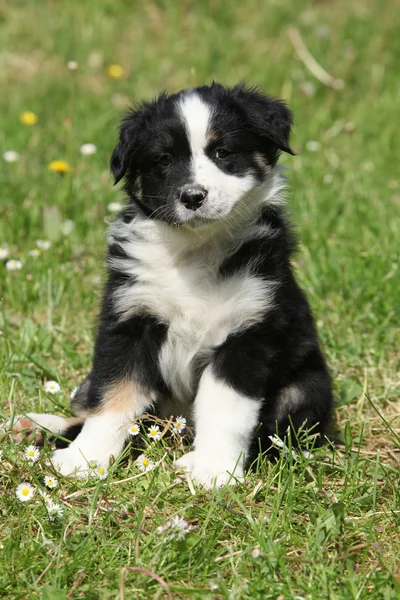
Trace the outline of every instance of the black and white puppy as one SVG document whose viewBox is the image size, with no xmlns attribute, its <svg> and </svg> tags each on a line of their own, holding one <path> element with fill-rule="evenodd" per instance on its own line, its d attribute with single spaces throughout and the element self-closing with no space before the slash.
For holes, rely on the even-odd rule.
<svg viewBox="0 0 400 600">
<path fill-rule="evenodd" d="M 107 254 L 108 278 L 103 300 L 92 371 L 75 396 L 71 406 L 84 423 L 79 434 L 66 449 L 55 450 L 53 461 L 63 474 L 84 473 L 89 461 L 108 463 L 111 454 L 117 458 L 126 443 L 129 422 L 149 411 L 161 417 L 184 415 L 195 428 L 194 449 L 178 460 L 177 465 L 189 471 L 196 480 L 207 487 L 242 477 L 254 449 L 270 447 L 269 435 L 285 436 L 287 429 L 311 429 L 313 433 L 323 434 L 332 410 L 331 383 L 319 345 L 309 305 L 294 278 L 291 258 L 295 242 L 286 219 L 281 194 L 285 184 L 276 164 L 281 151 L 292 153 L 289 143 L 292 115 L 284 103 L 240 84 L 230 89 L 215 83 L 171 95 L 161 94 L 154 102 L 144 103 L 124 117 L 110 165 L 117 183 L 124 177 L 129 203 L 109 229 Z M 48 415 L 29 414 L 30 419 L 48 429 L 62 433 L 71 425 L 71 420 Z"/>
</svg>

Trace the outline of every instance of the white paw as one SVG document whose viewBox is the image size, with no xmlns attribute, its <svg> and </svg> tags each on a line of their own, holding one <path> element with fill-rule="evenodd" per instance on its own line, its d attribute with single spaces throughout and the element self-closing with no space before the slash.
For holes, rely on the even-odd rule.
<svg viewBox="0 0 400 600">
<path fill-rule="evenodd" d="M 71 448 L 71 446 L 65 449 L 60 449 L 53 452 L 51 459 L 54 466 L 59 473 L 65 476 L 69 476 L 74 475 L 75 477 L 82 478 L 87 477 L 90 471 L 90 465 L 78 448 Z"/>
<path fill-rule="evenodd" d="M 200 484 L 207 489 L 218 488 L 226 484 L 235 485 L 238 480 L 243 480 L 244 476 L 244 471 L 240 462 L 234 463 L 228 460 L 218 459 L 212 456 L 208 456 L 204 455 L 199 452 L 193 451 L 184 455 L 175 462 L 175 466 L 188 472 Z"/>
</svg>

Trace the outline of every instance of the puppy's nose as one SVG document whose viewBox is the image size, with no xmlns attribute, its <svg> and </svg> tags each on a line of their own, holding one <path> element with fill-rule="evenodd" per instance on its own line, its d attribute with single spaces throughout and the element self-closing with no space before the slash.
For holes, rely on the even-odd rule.
<svg viewBox="0 0 400 600">
<path fill-rule="evenodd" d="M 181 191 L 180 200 L 184 205 L 186 207 L 191 210 L 196 211 L 202 204 L 207 195 L 207 190 L 200 186 L 190 186 L 185 188 Z"/>
</svg>

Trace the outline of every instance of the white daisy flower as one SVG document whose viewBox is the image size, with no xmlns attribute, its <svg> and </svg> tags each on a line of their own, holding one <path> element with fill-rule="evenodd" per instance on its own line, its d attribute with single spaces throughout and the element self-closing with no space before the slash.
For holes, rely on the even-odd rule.
<svg viewBox="0 0 400 600">
<path fill-rule="evenodd" d="M 26 459 L 34 463 L 38 461 L 40 453 L 37 447 L 33 445 L 29 445 L 26 449 L 24 454 Z"/>
<path fill-rule="evenodd" d="M 108 203 L 107 209 L 111 212 L 119 212 L 123 207 L 121 203 L 117 202 L 113 202 L 109 204 Z"/>
<path fill-rule="evenodd" d="M 49 393 L 54 394 L 60 391 L 61 389 L 60 385 L 55 381 L 47 381 L 44 386 L 44 388 L 45 392 Z"/>
<path fill-rule="evenodd" d="M 46 502 L 50 500 L 52 498 L 47 490 L 39 490 L 39 493 L 40 495 Z"/>
<path fill-rule="evenodd" d="M 67 69 L 71 71 L 75 71 L 78 70 L 79 64 L 78 66 L 78 62 L 74 60 L 71 60 L 67 62 Z"/>
<path fill-rule="evenodd" d="M 161 436 L 161 433 L 158 425 L 154 425 L 148 428 L 148 437 L 154 440 L 158 440 Z"/>
<path fill-rule="evenodd" d="M 16 162 L 19 160 L 20 156 L 16 151 L 10 150 L 5 152 L 4 151 L 3 157 L 4 161 L 8 163 L 11 163 Z"/>
<path fill-rule="evenodd" d="M 153 469 L 155 465 L 154 464 L 146 455 L 142 454 L 137 458 L 136 462 L 140 471 L 145 472 L 147 472 Z"/>
<path fill-rule="evenodd" d="M 68 219 L 64 221 L 61 227 L 61 232 L 62 230 L 63 235 L 70 235 L 74 229 L 75 226 L 73 221 Z"/>
<path fill-rule="evenodd" d="M 37 248 L 30 250 L 28 254 L 33 257 L 36 258 L 40 256 L 41 252 L 38 248 Z"/>
<path fill-rule="evenodd" d="M 177 417 L 173 425 L 173 432 L 176 433 L 181 433 L 186 427 L 186 418 L 185 418 L 181 416 Z"/>
<path fill-rule="evenodd" d="M 174 516 L 163 526 L 158 527 L 157 530 L 161 533 L 168 531 L 167 538 L 172 540 L 173 539 L 177 539 L 178 541 L 182 541 L 190 530 L 190 526 L 184 518 L 178 516 Z"/>
<path fill-rule="evenodd" d="M 26 502 L 32 498 L 34 494 L 34 490 L 33 486 L 28 483 L 22 483 L 17 486 L 16 491 L 16 495 L 18 499 L 22 502 Z"/>
<path fill-rule="evenodd" d="M 135 436 L 139 434 L 140 432 L 140 428 L 139 424 L 135 423 L 128 427 L 128 432 L 131 436 Z"/>
<path fill-rule="evenodd" d="M 51 246 L 51 241 L 49 240 L 36 240 L 36 247 L 42 250 L 48 250 Z"/>
<path fill-rule="evenodd" d="M 60 518 L 62 517 L 64 512 L 64 508 L 59 504 L 51 500 L 49 500 L 45 503 L 47 504 L 47 509 L 50 521 L 55 521 L 56 518 Z"/>
<path fill-rule="evenodd" d="M 7 258 L 9 254 L 9 252 L 7 248 L 0 248 L 0 260 L 3 260 Z"/>
<path fill-rule="evenodd" d="M 44 479 L 44 484 L 50 489 L 52 489 L 56 487 L 58 483 L 58 482 L 57 478 L 50 476 L 45 476 Z"/>
<path fill-rule="evenodd" d="M 311 140 L 312 141 L 308 141 L 306 145 L 307 150 L 311 152 L 318 152 L 321 148 L 321 144 L 320 142 Z"/>
<path fill-rule="evenodd" d="M 7 261 L 6 265 L 6 269 L 10 271 L 12 271 L 21 270 L 23 265 L 21 261 L 12 259 L 12 260 Z"/>
<path fill-rule="evenodd" d="M 93 475 L 97 477 L 102 480 L 107 478 L 108 472 L 108 467 L 104 465 L 100 464 L 93 469 Z"/>
<path fill-rule="evenodd" d="M 97 149 L 97 148 L 94 144 L 90 143 L 85 143 L 87 144 L 83 144 L 80 148 L 80 153 L 84 156 L 92 155 L 96 153 Z"/>
</svg>

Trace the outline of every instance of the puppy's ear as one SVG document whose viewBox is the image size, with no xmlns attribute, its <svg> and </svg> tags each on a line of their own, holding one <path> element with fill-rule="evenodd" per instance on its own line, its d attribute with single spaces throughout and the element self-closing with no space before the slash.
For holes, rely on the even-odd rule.
<svg viewBox="0 0 400 600">
<path fill-rule="evenodd" d="M 136 111 L 131 110 L 123 119 L 120 127 L 119 140 L 112 154 L 110 165 L 111 171 L 114 177 L 114 185 L 118 183 L 125 175 L 129 166 L 134 166 L 134 151 L 139 129 L 140 116 L 140 111 Z"/>
<path fill-rule="evenodd" d="M 281 151 L 294 155 L 289 143 L 290 134 L 293 120 L 291 112 L 284 102 L 263 94 L 256 87 L 248 88 L 242 83 L 232 88 L 232 92 L 239 103 L 255 133 L 265 140 L 270 152 L 275 149 L 275 161 Z"/>
</svg>

